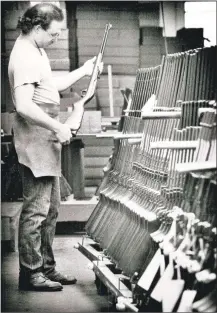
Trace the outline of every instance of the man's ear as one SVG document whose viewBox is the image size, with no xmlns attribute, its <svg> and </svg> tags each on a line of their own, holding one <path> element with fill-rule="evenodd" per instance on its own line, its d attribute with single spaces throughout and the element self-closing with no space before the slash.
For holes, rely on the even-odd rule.
<svg viewBox="0 0 217 313">
<path fill-rule="evenodd" d="M 35 27 L 34 28 L 37 33 L 41 30 L 41 25 L 35 25 Z"/>
</svg>

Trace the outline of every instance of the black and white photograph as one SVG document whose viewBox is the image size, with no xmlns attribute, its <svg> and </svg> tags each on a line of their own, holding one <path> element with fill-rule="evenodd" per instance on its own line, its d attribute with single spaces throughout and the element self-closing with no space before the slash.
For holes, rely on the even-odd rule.
<svg viewBox="0 0 217 313">
<path fill-rule="evenodd" d="M 1 1 L 1 312 L 57 313 L 110 312 L 217 312 L 217 158 L 216 154 L 217 120 L 217 88 L 216 1 L 23 1 Z"/>
</svg>

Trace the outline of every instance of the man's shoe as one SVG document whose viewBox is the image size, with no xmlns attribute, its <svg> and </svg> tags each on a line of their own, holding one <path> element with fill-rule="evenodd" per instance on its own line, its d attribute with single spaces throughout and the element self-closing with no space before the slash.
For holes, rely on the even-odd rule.
<svg viewBox="0 0 217 313">
<path fill-rule="evenodd" d="M 52 281 L 46 277 L 43 273 L 39 272 L 36 273 L 32 274 L 31 273 L 29 280 L 24 280 L 20 275 L 19 282 L 19 289 L 27 291 L 27 290 L 42 291 L 61 291 L 63 288 L 64 287 L 60 284 L 62 283 Z"/>
<path fill-rule="evenodd" d="M 67 285 L 76 284 L 77 280 L 75 277 L 67 275 L 64 275 L 55 270 L 50 273 L 46 274 L 46 278 L 47 277 L 52 281 L 61 283 L 63 285 Z"/>
</svg>

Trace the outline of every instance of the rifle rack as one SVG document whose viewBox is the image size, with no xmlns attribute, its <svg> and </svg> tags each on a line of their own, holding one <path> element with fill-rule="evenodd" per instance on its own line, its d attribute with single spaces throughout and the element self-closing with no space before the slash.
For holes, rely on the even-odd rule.
<svg viewBox="0 0 217 313">
<path fill-rule="evenodd" d="M 126 307 L 130 308 L 130 310 L 134 312 L 138 312 L 138 310 L 134 304 L 132 304 L 133 301 L 132 294 L 133 296 L 132 287 L 130 283 L 130 278 L 122 274 L 122 271 L 116 267 L 114 263 L 105 255 L 99 244 L 93 240 L 88 236 L 84 235 L 82 241 L 82 243 L 78 243 L 75 247 L 86 257 L 92 262 L 87 266 L 94 271 L 96 277 L 95 281 L 98 293 L 102 295 L 106 294 L 111 294 L 115 299 L 117 303 L 117 310 L 120 305 Z"/>
</svg>

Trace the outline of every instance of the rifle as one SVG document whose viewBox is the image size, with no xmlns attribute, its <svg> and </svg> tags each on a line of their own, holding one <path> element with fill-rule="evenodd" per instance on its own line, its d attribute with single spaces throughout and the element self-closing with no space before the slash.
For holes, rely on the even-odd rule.
<svg viewBox="0 0 217 313">
<path fill-rule="evenodd" d="M 84 105 L 90 101 L 93 97 L 95 92 L 97 81 L 99 78 L 100 72 L 99 67 L 102 61 L 102 60 L 109 31 L 112 26 L 111 24 L 106 24 L 104 35 L 100 49 L 100 50 L 95 62 L 93 72 L 91 77 L 89 83 L 87 90 L 84 92 L 83 90 L 83 98 L 75 103 L 74 106 L 72 113 L 67 119 L 65 123 L 72 127 L 72 133 L 75 137 L 81 125 L 82 120 L 84 112 Z"/>
</svg>

